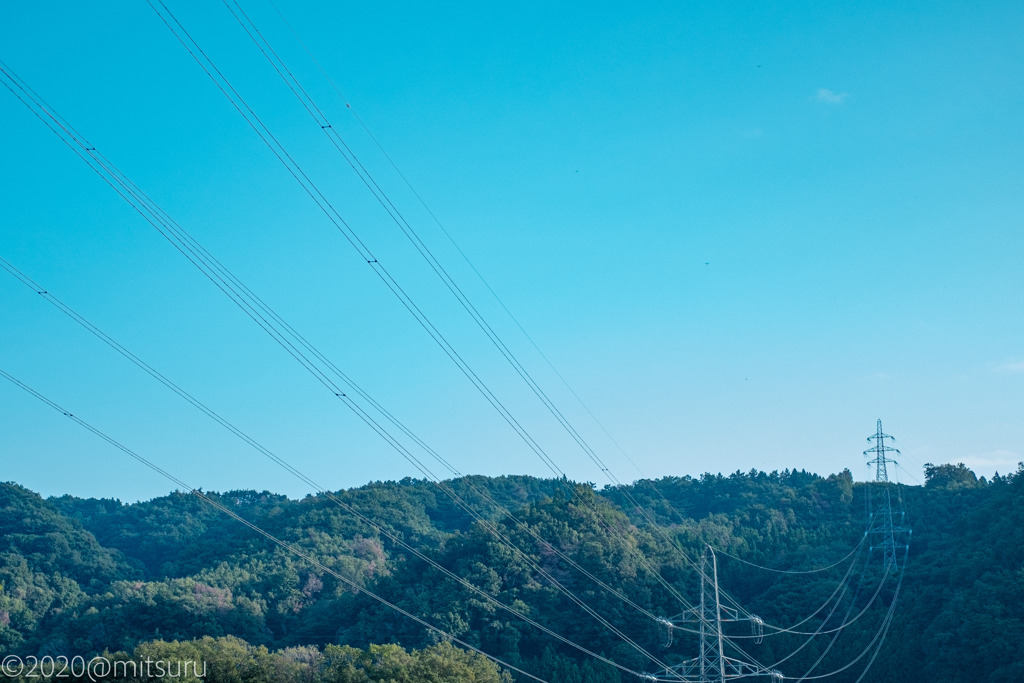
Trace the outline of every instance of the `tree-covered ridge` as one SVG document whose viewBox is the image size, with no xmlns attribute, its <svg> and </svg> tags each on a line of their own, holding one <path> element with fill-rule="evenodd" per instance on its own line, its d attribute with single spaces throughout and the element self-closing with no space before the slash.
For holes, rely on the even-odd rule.
<svg viewBox="0 0 1024 683">
<path fill-rule="evenodd" d="M 671 664 L 693 654 L 688 634 L 677 633 L 673 648 L 651 615 L 670 616 L 680 611 L 675 591 L 695 599 L 700 581 L 682 554 L 695 559 L 708 542 L 718 550 L 720 583 L 730 594 L 771 624 L 793 625 L 822 606 L 852 565 L 848 561 L 820 574 L 773 574 L 738 560 L 794 572 L 836 563 L 862 542 L 870 498 L 879 494 L 877 485 L 855 484 L 848 472 L 825 477 L 799 471 L 755 472 L 670 478 L 613 489 L 526 477 L 470 477 L 445 484 L 482 513 L 477 522 L 435 484 L 423 481 L 379 482 L 333 495 L 473 586 L 472 590 L 408 553 L 321 495 L 295 500 L 266 492 L 236 491 L 209 495 L 267 531 L 315 556 L 324 565 L 476 647 L 553 681 L 615 681 L 629 678 L 519 619 L 520 614 L 632 670 L 653 670 L 651 662 L 575 604 L 577 598 L 656 657 Z M 177 493 L 133 505 L 65 496 L 47 500 L 14 484 L 2 484 L 0 499 L 0 653 L 30 654 L 130 653 L 147 643 L 234 643 L 254 657 L 293 657 L 301 650 L 321 663 L 303 668 L 305 679 L 323 675 L 329 645 L 367 649 L 388 642 L 426 652 L 444 640 L 260 537 L 192 495 Z M 925 487 L 891 487 L 913 529 L 911 551 L 889 638 L 866 680 L 1024 680 L 1024 472 L 984 481 L 960 465 L 927 466 Z M 893 587 L 886 584 L 869 603 L 872 565 L 858 566 L 863 612 L 829 651 L 830 662 L 854 657 L 873 636 Z M 748 650 L 762 662 L 775 662 L 808 638 L 785 633 Z M 819 637 L 786 662 L 789 675 L 800 675 L 824 649 L 829 638 Z M 636 503 L 659 522 L 652 527 Z"/>
<path fill-rule="evenodd" d="M 206 637 L 185 641 L 158 640 L 141 643 L 129 651 L 105 652 L 98 656 L 108 668 L 109 675 L 96 679 L 141 683 L 167 679 L 191 683 L 206 681 L 219 683 L 512 683 L 512 676 L 485 657 L 442 643 L 423 649 L 409 651 L 395 644 L 372 645 L 362 650 L 347 646 L 329 645 L 324 648 L 301 646 L 272 651 L 264 646 L 254 646 L 234 636 Z M 7 675 L 4 679 L 20 683 L 37 683 L 41 681 L 90 681 L 88 676 L 74 675 L 85 669 L 85 664 L 42 663 L 27 661 L 16 667 L 8 663 L 7 669 L 22 675 Z"/>
</svg>

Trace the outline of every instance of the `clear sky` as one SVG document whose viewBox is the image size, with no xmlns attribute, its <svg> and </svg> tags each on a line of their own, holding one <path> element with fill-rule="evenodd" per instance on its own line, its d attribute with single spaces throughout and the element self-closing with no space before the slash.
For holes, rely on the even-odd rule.
<svg viewBox="0 0 1024 683">
<path fill-rule="evenodd" d="M 900 480 L 916 483 L 923 463 L 964 462 L 981 474 L 1012 471 L 1024 456 L 1024 115 L 1024 5 L 1018 2 L 702 3 L 280 3 L 284 15 L 351 104 L 349 111 L 266 0 L 239 1 L 390 197 L 507 343 L 621 480 L 639 477 L 517 330 L 351 115 L 357 112 L 450 233 L 593 412 L 647 476 L 793 468 L 871 476 L 861 452 L 879 417 L 904 453 Z M 448 360 L 298 186 L 147 5 L 137 2 L 0 5 L 0 58 L 166 211 L 346 372 L 463 472 L 550 474 Z M 333 489 L 417 474 L 187 262 L 4 88 L 0 93 L 3 148 L 0 256 L 271 450 Z M 300 496 L 308 490 L 145 375 L 7 274 L 0 270 L 0 367 L 192 484 L 211 490 L 257 487 Z M 570 477 L 602 484 L 608 481 L 559 428 L 431 273 L 221 3 L 166 0 L 167 5 L 360 236 Z M 0 382 L 0 476 L 42 492 L 139 499 L 165 493 L 169 484 L 6 382 Z"/>
</svg>

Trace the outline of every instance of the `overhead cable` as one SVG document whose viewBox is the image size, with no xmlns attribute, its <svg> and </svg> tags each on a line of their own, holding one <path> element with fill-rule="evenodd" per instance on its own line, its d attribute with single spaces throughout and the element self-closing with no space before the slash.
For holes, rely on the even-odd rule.
<svg viewBox="0 0 1024 683">
<path fill-rule="evenodd" d="M 285 550 L 304 560 L 316 568 L 332 576 L 355 591 L 364 593 L 381 604 L 447 639 L 500 665 L 541 683 L 548 683 L 542 679 L 521 669 L 470 644 L 400 607 L 322 563 L 303 550 L 282 540 L 255 524 L 243 518 L 199 489 L 195 488 L 143 456 L 125 446 L 79 417 L 73 414 L 0 368 L 0 376 L 68 418 L 140 463 L 239 522 Z M 641 676 L 638 672 L 629 672 Z"/>
<path fill-rule="evenodd" d="M 476 513 L 370 415 L 365 412 L 357 403 L 302 351 L 301 346 L 309 350 L 344 380 L 347 386 L 369 401 L 391 421 L 400 425 L 396 420 L 313 347 L 190 236 L 76 132 L 53 112 L 1 63 L 2 71 L 21 92 L 17 92 L 5 81 L 6 86 L 84 160 L 134 208 L 217 286 L 335 395 L 424 475 L 437 484 L 459 505 L 498 538 L 539 570 L 554 585 L 615 634 L 650 658 L 649 654 L 613 625 L 595 612 L 506 539 L 485 519 Z M 445 466 L 452 467 L 430 448 L 430 452 Z M 292 474 L 302 475 L 288 466 Z M 156 377 L 152 368 L 144 368 Z M 403 426 L 403 431 L 412 434 Z"/>
</svg>

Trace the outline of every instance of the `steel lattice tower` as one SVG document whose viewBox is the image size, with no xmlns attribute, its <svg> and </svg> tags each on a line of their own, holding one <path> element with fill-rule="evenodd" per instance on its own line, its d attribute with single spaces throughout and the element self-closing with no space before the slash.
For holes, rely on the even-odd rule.
<svg viewBox="0 0 1024 683">
<path fill-rule="evenodd" d="M 881 482 L 888 482 L 887 463 L 899 464 L 895 459 L 887 457 L 886 453 L 893 453 L 900 454 L 900 451 L 894 447 L 886 445 L 885 439 L 889 439 L 895 441 L 894 437 L 884 434 L 882 430 L 882 420 L 878 419 L 876 425 L 876 434 L 868 437 L 867 440 L 875 443 L 874 447 L 864 451 L 864 455 L 875 454 L 875 459 L 868 461 L 868 465 L 876 464 L 876 481 Z"/>
<path fill-rule="evenodd" d="M 909 546 L 905 543 L 897 543 L 897 537 L 911 532 L 902 525 L 904 513 L 901 509 L 898 513 L 893 511 L 887 467 L 888 463 L 899 464 L 894 458 L 888 457 L 887 453 L 901 454 L 898 449 L 885 443 L 886 438 L 895 442 L 895 438 L 883 432 L 881 419 L 877 419 L 876 433 L 866 439 L 870 442 L 874 441 L 874 446 L 863 452 L 865 456 L 875 455 L 866 465 L 876 465 L 876 483 L 880 483 L 884 492 L 881 509 L 870 516 L 868 534 L 881 537 L 880 543 L 870 546 L 870 550 L 881 549 L 883 556 L 883 567 L 886 572 L 898 571 L 900 567 L 897 556 L 900 551 L 904 557 Z M 895 522 L 898 515 L 899 523 Z"/>
<path fill-rule="evenodd" d="M 723 648 L 724 637 L 722 623 L 748 621 L 756 635 L 763 634 L 763 620 L 753 615 L 742 615 L 735 609 L 721 604 L 717 573 L 717 560 L 712 548 L 708 545 L 702 555 L 700 604 L 669 619 L 659 619 L 661 623 L 668 628 L 670 645 L 672 629 L 685 624 L 697 624 L 699 633 L 699 656 L 644 678 L 654 681 L 683 681 L 691 683 L 723 683 L 728 680 L 742 678 L 746 679 L 768 677 L 775 681 L 781 681 L 783 677 L 780 672 L 768 669 L 755 662 L 748 662 L 727 656 Z"/>
</svg>

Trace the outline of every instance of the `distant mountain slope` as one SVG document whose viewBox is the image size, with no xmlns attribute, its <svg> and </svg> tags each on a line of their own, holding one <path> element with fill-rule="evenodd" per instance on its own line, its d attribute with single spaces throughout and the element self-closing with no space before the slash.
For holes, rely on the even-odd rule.
<svg viewBox="0 0 1024 683">
<path fill-rule="evenodd" d="M 526 477 L 469 477 L 445 484 L 480 511 L 476 522 L 435 484 L 423 481 L 379 482 L 335 494 L 387 530 L 499 601 L 586 648 L 636 671 L 656 669 L 643 655 L 579 608 L 577 598 L 658 658 L 671 663 L 694 654 L 693 636 L 677 630 L 672 647 L 654 617 L 682 612 L 677 593 L 694 602 L 700 590 L 697 575 L 684 557 L 697 558 L 708 542 L 716 548 L 721 589 L 772 625 L 799 625 L 798 632 L 833 631 L 846 614 L 850 622 L 830 646 L 831 635 L 770 634 L 761 645 L 746 639 L 744 649 L 763 663 L 777 662 L 787 675 L 801 675 L 825 652 L 815 675 L 825 674 L 866 651 L 859 664 L 831 680 L 857 680 L 897 583 L 881 580 L 881 562 L 862 545 L 869 499 L 882 491 L 875 485 L 855 484 L 848 472 L 824 477 L 800 471 L 673 478 L 598 491 L 588 485 Z M 46 500 L 14 483 L 0 485 L 0 654 L 89 654 L 105 650 L 131 652 L 147 641 L 190 641 L 211 635 L 227 648 L 230 636 L 273 648 L 397 642 L 408 648 L 430 647 L 437 637 L 256 535 L 192 495 L 177 493 L 134 505 L 66 496 Z M 925 486 L 891 488 L 913 528 L 911 552 L 888 637 L 865 681 L 1024 680 L 1024 470 L 986 482 L 961 466 L 928 467 Z M 616 681 L 630 678 L 541 632 L 404 551 L 321 495 L 295 500 L 266 492 L 235 491 L 212 495 L 247 519 L 315 556 L 327 566 L 474 645 L 554 681 Z M 827 572 L 801 573 L 835 563 Z M 731 626 L 734 636 L 751 633 Z"/>
</svg>

